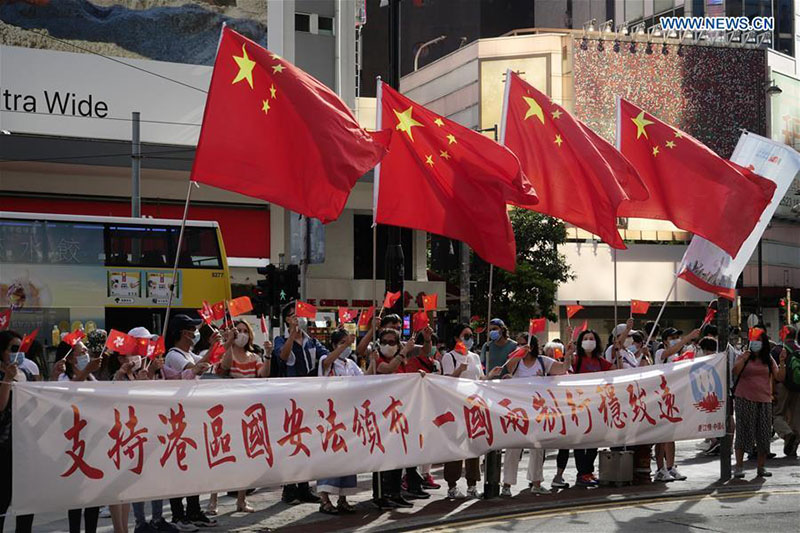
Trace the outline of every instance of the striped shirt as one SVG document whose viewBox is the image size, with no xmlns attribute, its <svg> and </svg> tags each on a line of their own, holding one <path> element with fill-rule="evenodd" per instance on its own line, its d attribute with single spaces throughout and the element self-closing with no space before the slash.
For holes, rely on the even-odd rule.
<svg viewBox="0 0 800 533">
<path fill-rule="evenodd" d="M 264 363 L 255 358 L 247 362 L 240 362 L 235 359 L 232 360 L 231 366 L 229 374 L 231 378 L 253 378 L 258 377 L 258 372 L 264 365 Z"/>
</svg>

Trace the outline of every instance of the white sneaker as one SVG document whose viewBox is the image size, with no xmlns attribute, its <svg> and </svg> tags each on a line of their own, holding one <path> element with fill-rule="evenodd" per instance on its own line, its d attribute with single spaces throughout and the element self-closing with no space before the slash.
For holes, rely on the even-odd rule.
<svg viewBox="0 0 800 533">
<path fill-rule="evenodd" d="M 668 470 L 666 468 L 662 468 L 656 472 L 655 476 L 654 481 L 661 482 L 670 482 L 675 480 Z"/>
<path fill-rule="evenodd" d="M 467 490 L 466 495 L 469 498 L 480 499 L 481 495 L 479 494 L 476 486 L 468 486 Z"/>
<path fill-rule="evenodd" d="M 553 479 L 551 483 L 551 487 L 557 489 L 565 488 L 569 488 L 569 483 L 568 483 L 564 481 L 562 476 L 556 475 Z"/>
<path fill-rule="evenodd" d="M 199 531 L 199 528 L 191 522 L 186 519 L 172 523 L 179 531 L 184 532 L 195 532 Z"/>
<path fill-rule="evenodd" d="M 504 485 L 501 490 L 500 496 L 503 497 L 512 497 L 511 488 L 510 486 L 506 486 Z"/>
<path fill-rule="evenodd" d="M 674 480 L 678 480 L 682 481 L 687 479 L 687 477 L 679 472 L 676 467 L 673 466 L 670 470 L 669 468 L 669 473 L 672 477 Z"/>
<path fill-rule="evenodd" d="M 546 495 L 551 494 L 551 491 L 541 486 L 533 486 L 529 489 L 531 494 L 540 495 Z"/>
<path fill-rule="evenodd" d="M 453 487 L 453 488 L 448 489 L 447 497 L 450 499 L 462 499 L 466 497 L 465 494 L 460 491 L 457 487 Z"/>
<path fill-rule="evenodd" d="M 102 506 L 99 512 L 99 518 L 110 518 L 111 516 L 110 510 L 109 510 L 108 506 Z"/>
</svg>

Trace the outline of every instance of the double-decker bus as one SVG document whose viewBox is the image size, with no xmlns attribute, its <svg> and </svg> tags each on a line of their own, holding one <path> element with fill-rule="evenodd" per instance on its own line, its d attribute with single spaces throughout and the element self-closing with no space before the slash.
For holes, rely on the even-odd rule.
<svg viewBox="0 0 800 533">
<path fill-rule="evenodd" d="M 61 333 L 83 326 L 87 331 L 97 328 L 125 330 L 142 325 L 160 334 L 168 299 L 180 228 L 180 220 L 43 214 L 0 211 L 0 309 L 12 308 L 11 327 L 21 332 L 29 332 L 39 327 L 38 339 L 48 345 L 54 344 L 56 330 Z M 212 303 L 231 298 L 230 278 L 221 232 L 216 222 L 187 221 L 179 258 L 172 314 L 185 310 L 194 313 L 205 300 Z"/>
</svg>

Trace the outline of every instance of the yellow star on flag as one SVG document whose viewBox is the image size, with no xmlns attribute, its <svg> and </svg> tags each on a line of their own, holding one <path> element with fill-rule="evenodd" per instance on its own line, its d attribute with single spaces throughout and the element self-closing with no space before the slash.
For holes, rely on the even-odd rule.
<svg viewBox="0 0 800 533">
<path fill-rule="evenodd" d="M 560 135 L 558 133 L 555 138 L 554 143 L 558 145 L 560 147 L 563 142 L 563 141 Z"/>
<path fill-rule="evenodd" d="M 652 124 L 655 123 L 644 118 L 644 111 L 641 111 L 637 117 L 631 119 L 637 128 L 637 140 L 643 134 L 647 139 L 648 137 L 645 127 Z"/>
<path fill-rule="evenodd" d="M 668 148 L 673 148 L 677 145 L 672 141 L 670 140 L 666 142 L 665 145 Z"/>
<path fill-rule="evenodd" d="M 446 160 L 449 160 L 451 157 L 447 151 L 440 151 L 440 157 L 441 157 Z"/>
<path fill-rule="evenodd" d="M 430 165 L 431 167 L 434 166 L 434 163 L 432 159 L 432 155 L 427 155 L 426 158 L 426 164 Z"/>
<path fill-rule="evenodd" d="M 654 157 L 658 155 L 659 154 L 659 150 L 658 146 L 654 146 L 652 152 L 652 153 Z"/>
<path fill-rule="evenodd" d="M 274 60 L 278 60 L 283 59 L 278 54 L 274 53 L 272 53 L 271 56 Z"/>
<path fill-rule="evenodd" d="M 262 109 L 266 115 L 267 114 L 270 109 L 269 101 L 267 100 L 263 100 L 262 103 Z"/>
<path fill-rule="evenodd" d="M 232 82 L 232 85 L 246 79 L 250 87 L 253 88 L 253 70 L 256 64 L 256 62 L 250 59 L 246 51 L 244 43 L 242 46 L 242 56 L 232 56 L 239 68 L 239 70 L 236 76 Z"/>
<path fill-rule="evenodd" d="M 674 132 L 674 136 L 677 138 L 682 138 L 682 133 L 679 131 L 675 130 Z"/>
<path fill-rule="evenodd" d="M 555 119 L 559 119 L 562 114 L 563 113 L 559 110 L 557 109 L 551 112 L 552 116 Z"/>
<path fill-rule="evenodd" d="M 437 117 L 434 121 L 434 122 L 437 126 L 441 127 L 445 124 L 444 123 L 441 118 L 439 118 Z"/>
<path fill-rule="evenodd" d="M 271 98 L 275 99 L 276 97 L 276 89 L 273 84 L 270 88 Z"/>
<path fill-rule="evenodd" d="M 523 98 L 529 107 L 525 115 L 524 120 L 527 120 L 530 116 L 535 116 L 539 119 L 542 124 L 544 124 L 544 116 L 543 111 L 541 107 L 535 99 L 531 97 L 523 96 Z"/>
<path fill-rule="evenodd" d="M 457 143 L 457 141 L 454 135 L 452 134 L 447 134 L 448 144 L 452 144 Z"/>
<path fill-rule="evenodd" d="M 423 125 L 412 117 L 413 110 L 413 106 L 410 107 L 401 113 L 396 110 L 393 110 L 399 122 L 396 126 L 396 130 L 406 132 L 413 143 L 412 127 L 423 127 Z"/>
<path fill-rule="evenodd" d="M 277 64 L 272 67 L 273 69 L 273 73 L 281 73 L 284 69 L 285 67 L 281 64 Z"/>
</svg>

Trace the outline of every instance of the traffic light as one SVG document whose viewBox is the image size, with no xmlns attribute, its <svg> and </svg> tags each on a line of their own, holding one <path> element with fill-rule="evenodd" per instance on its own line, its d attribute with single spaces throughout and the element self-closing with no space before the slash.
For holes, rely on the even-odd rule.
<svg viewBox="0 0 800 533">
<path fill-rule="evenodd" d="M 261 298 L 264 302 L 266 306 L 275 305 L 277 294 L 276 285 L 278 280 L 277 277 L 277 267 L 271 264 L 265 267 L 259 267 L 257 270 L 258 274 L 263 275 L 265 279 L 256 281 L 258 288 L 261 292 Z"/>
<path fill-rule="evenodd" d="M 292 265 L 287 265 L 284 280 L 282 288 L 285 292 L 286 300 L 282 300 L 282 304 L 292 300 L 296 300 L 300 298 L 300 269 L 299 265 Z"/>
</svg>

